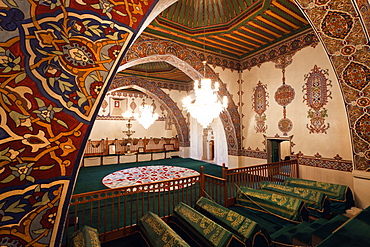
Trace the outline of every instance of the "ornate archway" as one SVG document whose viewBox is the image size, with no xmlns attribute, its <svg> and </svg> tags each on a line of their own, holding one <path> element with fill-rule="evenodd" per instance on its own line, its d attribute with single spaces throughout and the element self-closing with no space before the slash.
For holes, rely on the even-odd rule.
<svg viewBox="0 0 370 247">
<path fill-rule="evenodd" d="M 202 60 L 191 51 L 185 47 L 174 42 L 166 40 L 152 39 L 144 40 L 146 39 L 140 39 L 130 48 L 121 64 L 119 70 L 122 70 L 131 66 L 144 63 L 158 61 L 165 61 L 181 70 L 194 80 L 201 78 L 204 68 Z M 208 65 L 206 68 L 206 76 L 212 79 L 220 82 L 220 87 L 219 96 L 228 96 L 229 104 L 227 110 L 221 113 L 220 117 L 224 127 L 227 140 L 228 150 L 228 155 L 238 155 L 241 147 L 241 130 L 240 117 L 235 104 L 225 86 L 212 69 Z"/>
<path fill-rule="evenodd" d="M 132 86 L 155 98 L 162 103 L 173 116 L 174 124 L 176 128 L 178 134 L 179 144 L 182 147 L 190 147 L 189 134 L 189 129 L 186 123 L 186 121 L 181 111 L 177 106 L 175 102 L 162 90 L 158 87 L 146 80 L 136 77 L 116 76 L 109 87 L 109 91 L 123 87 Z"/>
</svg>

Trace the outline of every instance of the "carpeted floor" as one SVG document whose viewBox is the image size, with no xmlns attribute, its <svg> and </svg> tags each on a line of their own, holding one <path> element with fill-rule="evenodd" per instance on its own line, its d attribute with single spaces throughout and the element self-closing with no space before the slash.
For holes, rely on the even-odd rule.
<svg viewBox="0 0 370 247">
<path fill-rule="evenodd" d="M 113 172 L 128 168 L 144 166 L 165 165 L 183 167 L 187 168 L 192 169 L 199 172 L 202 165 L 206 174 L 218 177 L 222 177 L 222 167 L 217 165 L 201 161 L 188 158 L 182 158 L 178 157 L 178 158 L 163 159 L 159 160 L 139 162 L 126 163 L 120 164 L 116 164 L 100 166 L 84 167 L 80 169 L 74 190 L 74 194 L 78 194 L 92 191 L 96 191 L 100 190 L 107 189 L 107 187 L 103 185 L 102 180 L 105 176 Z"/>
</svg>

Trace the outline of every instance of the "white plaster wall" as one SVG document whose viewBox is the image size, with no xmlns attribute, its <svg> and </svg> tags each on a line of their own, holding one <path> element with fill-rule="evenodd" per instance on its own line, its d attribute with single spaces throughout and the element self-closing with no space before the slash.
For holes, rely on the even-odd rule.
<svg viewBox="0 0 370 247">
<path fill-rule="evenodd" d="M 232 98 L 235 104 L 237 105 L 238 101 L 239 101 L 237 92 L 239 91 L 239 86 L 238 82 L 239 78 L 239 74 L 238 72 L 234 70 L 232 71 L 229 69 L 223 69 L 220 67 L 210 67 L 215 71 L 213 72 L 217 73 L 222 83 L 226 84 L 226 88 L 231 95 Z"/>
<path fill-rule="evenodd" d="M 96 120 L 92 129 L 89 139 L 93 140 L 110 139 L 118 139 L 127 138 L 127 136 L 121 132 L 127 129 L 126 125 L 128 121 L 126 120 Z M 165 130 L 165 121 L 157 121 L 151 126 L 147 129 L 143 128 L 136 120 L 131 120 L 132 128 L 130 128 L 136 132 L 132 136 L 133 138 L 156 137 L 172 137 L 177 135 L 176 127 L 172 126 L 172 130 Z M 182 109 L 182 105 L 181 101 L 187 94 L 187 92 L 183 91 L 163 89 L 163 90 L 178 106 L 181 111 Z M 123 109 L 130 109 L 129 105 L 132 101 L 132 97 L 119 97 L 127 99 L 124 103 L 128 105 L 123 106 Z M 155 111 L 159 116 L 163 115 L 160 109 L 160 103 L 156 100 L 154 100 L 157 107 Z M 142 98 L 135 98 L 135 102 L 137 106 L 136 112 L 140 113 L 139 112 L 138 107 L 142 102 Z M 104 115 L 108 115 L 110 107 L 109 105 L 111 102 L 108 96 L 107 99 L 108 105 Z M 152 99 L 146 99 L 146 103 L 150 104 L 152 103 Z M 186 116 L 186 112 L 183 112 L 184 116 Z M 118 98 L 118 95 L 113 97 Z M 166 110 L 164 113 L 166 114 Z"/>
<path fill-rule="evenodd" d="M 127 120 L 96 120 L 92 129 L 89 139 L 94 140 L 99 140 L 108 138 L 109 140 L 127 138 L 127 136 L 121 132 L 128 129 L 126 128 Z M 147 129 L 143 128 L 136 120 L 132 121 L 131 120 L 132 126 L 131 130 L 133 130 L 136 132 L 130 137 L 135 138 L 154 137 L 158 138 L 163 137 L 172 137 L 172 130 L 165 130 L 165 121 L 157 121 Z"/>
<path fill-rule="evenodd" d="M 370 195 L 369 191 L 370 185 L 370 173 L 365 171 L 353 170 L 352 174 L 353 176 L 353 184 L 355 192 L 355 198 L 356 206 L 363 209 L 369 206 L 370 206 Z"/>
<path fill-rule="evenodd" d="M 307 47 L 298 52 L 294 55 L 292 64 L 287 67 L 285 75 L 286 79 L 286 84 L 292 86 L 295 91 L 295 98 L 292 103 L 286 106 L 287 116 L 293 123 L 293 129 L 288 134 L 289 136 L 294 135 L 292 141 L 296 144 L 291 150 L 296 153 L 300 151 L 305 155 L 311 156 L 319 153 L 324 157 L 332 158 L 338 154 L 343 158 L 348 160 L 352 160 L 351 142 L 346 114 L 341 92 L 337 80 L 322 46 L 320 44 L 315 48 L 311 47 Z M 244 93 L 243 98 L 244 105 L 243 110 L 244 117 L 241 122 L 245 127 L 243 134 L 245 138 L 243 144 L 245 148 L 251 147 L 254 151 L 257 147 L 261 150 L 265 149 L 263 134 L 269 137 L 273 137 L 277 134 L 283 137 L 283 133 L 278 130 L 278 121 L 283 118 L 283 107 L 277 104 L 274 98 L 275 92 L 282 84 L 282 69 L 276 69 L 274 62 L 266 62 L 259 67 L 254 67 L 249 71 L 243 71 L 243 89 Z M 332 82 L 332 87 L 327 88 L 332 92 L 332 99 L 328 98 L 328 103 L 324 106 L 328 111 L 328 117 L 325 118 L 325 122 L 331 124 L 326 134 L 321 134 L 314 133 L 310 134 L 306 126 L 311 121 L 307 117 L 309 108 L 303 100 L 302 86 L 305 84 L 304 75 L 310 73 L 315 65 L 323 69 L 329 69 L 329 78 Z M 267 84 L 268 99 L 269 105 L 265 113 L 267 117 L 266 125 L 268 126 L 266 133 L 257 133 L 254 128 L 255 124 L 255 113 L 252 108 L 252 99 L 253 89 L 257 84 L 259 80 L 263 84 Z"/>
<path fill-rule="evenodd" d="M 320 168 L 308 166 L 301 165 L 300 167 L 299 165 L 299 177 L 303 179 L 313 180 L 321 182 L 325 182 L 337 184 L 345 185 L 349 186 L 352 190 L 353 192 L 354 188 L 353 184 L 352 173 L 350 172 L 342 171 L 330 169 Z"/>
</svg>

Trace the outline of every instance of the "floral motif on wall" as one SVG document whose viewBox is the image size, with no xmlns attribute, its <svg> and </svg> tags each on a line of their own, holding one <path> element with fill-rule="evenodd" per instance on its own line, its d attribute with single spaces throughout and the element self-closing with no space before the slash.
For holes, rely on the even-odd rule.
<svg viewBox="0 0 370 247">
<path fill-rule="evenodd" d="M 368 111 L 370 90 L 369 84 L 370 80 L 369 71 L 369 65 L 370 57 L 368 37 L 368 13 L 369 5 L 368 1 L 357 0 L 351 1 L 331 1 L 324 6 L 309 1 L 300 0 L 296 1 L 300 6 L 302 10 L 311 21 L 311 25 L 319 36 L 332 63 L 342 92 L 348 118 L 353 147 L 353 159 L 354 169 L 359 170 L 366 170 L 370 168 L 370 156 L 368 150 L 370 150 L 370 143 L 366 142 L 366 137 L 370 135 L 367 127 L 366 115 Z"/>
<path fill-rule="evenodd" d="M 112 75 L 111 71 L 117 66 L 128 45 L 132 42 L 146 15 L 154 4 L 154 0 L 137 1 L 138 4 L 123 2 L 113 5 L 98 0 L 84 1 L 61 1 L 1 1 L 0 20 L 1 31 L 0 66 L 0 245 L 13 246 L 59 246 L 61 239 L 70 197 L 83 150 L 85 138 L 92 126 L 91 122 L 101 102 Z"/>
<path fill-rule="evenodd" d="M 286 117 L 286 107 L 294 100 L 295 96 L 295 92 L 293 88 L 289 85 L 285 85 L 285 69 L 283 69 L 283 85 L 279 87 L 275 93 L 275 100 L 279 105 L 283 106 L 283 117 L 278 123 L 278 128 L 283 134 L 285 136 L 291 131 L 293 127 L 293 123 L 290 119 Z"/>
<path fill-rule="evenodd" d="M 303 92 L 305 93 L 303 99 L 307 104 L 310 108 L 308 111 L 308 116 L 307 116 L 310 120 L 310 124 L 306 124 L 310 134 L 313 133 L 326 133 L 330 126 L 329 123 L 325 123 L 325 118 L 328 116 L 326 108 L 323 107 L 328 103 L 328 98 L 332 98 L 331 93 L 328 89 L 329 85 L 331 88 L 331 81 L 327 78 L 329 74 L 327 69 L 321 69 L 316 64 L 309 74 L 304 75 L 304 79 L 306 82 L 303 86 Z"/>
<path fill-rule="evenodd" d="M 266 115 L 265 112 L 268 106 L 268 102 L 267 97 L 268 99 L 268 93 L 266 92 L 267 88 L 267 84 L 263 84 L 259 81 L 255 87 L 253 88 L 252 103 L 253 110 L 257 113 L 255 117 L 256 123 L 255 127 L 256 133 L 265 133 L 268 127 L 265 123 L 266 119 Z"/>
</svg>

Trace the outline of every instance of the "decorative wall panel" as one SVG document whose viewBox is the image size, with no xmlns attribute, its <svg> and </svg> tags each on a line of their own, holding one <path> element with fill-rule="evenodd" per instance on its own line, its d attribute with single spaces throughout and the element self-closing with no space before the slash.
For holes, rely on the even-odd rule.
<svg viewBox="0 0 370 247">
<path fill-rule="evenodd" d="M 254 128 L 256 131 L 256 133 L 265 133 L 267 129 L 267 126 L 265 126 L 266 116 L 265 111 L 267 110 L 268 104 L 268 100 L 267 102 L 268 97 L 267 88 L 267 84 L 263 84 L 259 81 L 257 85 L 253 88 L 252 103 L 253 110 L 256 112 L 255 121 L 256 119 L 256 124 Z"/>
<path fill-rule="evenodd" d="M 287 119 L 286 107 L 294 100 L 295 96 L 295 92 L 293 88 L 289 85 L 286 84 L 285 69 L 286 67 L 292 63 L 292 54 L 288 55 L 275 60 L 275 67 L 278 68 L 282 69 L 282 85 L 279 87 L 275 93 L 275 99 L 276 103 L 283 107 L 283 117 L 282 119 L 278 121 L 278 129 L 282 132 L 284 136 L 287 136 L 289 131 L 291 131 L 293 127 L 293 123 L 288 117 Z"/>
<path fill-rule="evenodd" d="M 92 127 L 92 123 L 111 78 L 125 51 L 133 41 L 145 19 L 157 2 L 156 0 L 139 0 L 131 3 L 123 2 L 113 5 L 97 0 L 92 0 L 87 3 L 83 1 L 2 1 L 0 9 L 1 30 L 0 41 L 0 176 L 0 244 L 8 246 L 59 246 L 69 201 L 86 139 Z"/>
<path fill-rule="evenodd" d="M 331 86 L 331 81 L 327 79 L 328 74 L 328 70 L 321 69 L 321 68 L 315 65 L 309 74 L 305 74 L 305 80 L 306 82 L 303 87 L 303 92 L 305 92 L 304 99 L 310 108 L 308 112 L 308 118 L 310 118 L 310 124 L 311 125 L 307 124 L 307 128 L 309 129 L 309 133 L 326 133 L 330 126 L 330 123 L 325 124 L 325 117 L 328 116 L 326 108 L 323 107 L 328 103 L 328 98 L 331 98 L 331 93 L 328 89 L 329 86 Z"/>
<path fill-rule="evenodd" d="M 370 167 L 370 132 L 368 126 L 368 121 L 369 117 L 368 108 L 370 100 L 369 83 L 370 59 L 367 15 L 369 3 L 365 1 L 358 0 L 354 1 L 315 1 L 297 0 L 302 10 L 310 20 L 328 54 L 328 56 L 332 63 L 343 93 L 344 101 L 347 111 L 353 145 L 354 169 L 365 170 Z"/>
</svg>

